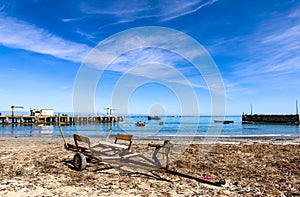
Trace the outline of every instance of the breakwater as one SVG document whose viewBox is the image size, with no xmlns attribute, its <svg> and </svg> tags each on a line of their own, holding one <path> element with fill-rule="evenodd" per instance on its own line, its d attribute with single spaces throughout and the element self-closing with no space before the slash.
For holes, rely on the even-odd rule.
<svg viewBox="0 0 300 197">
<path fill-rule="evenodd" d="M 291 124 L 300 124 L 300 116 L 299 114 L 283 115 L 276 115 L 258 114 L 243 114 L 242 117 L 242 123 L 246 124 L 253 123 L 274 123 Z"/>
<path fill-rule="evenodd" d="M 124 116 L 114 116 L 110 115 L 104 116 L 69 116 L 65 115 L 61 116 L 53 115 L 55 116 L 25 116 L 21 115 L 23 116 L 0 116 L 0 124 L 8 125 L 9 124 L 22 124 L 20 125 L 27 124 L 48 124 L 46 125 L 52 124 L 56 124 L 60 123 L 64 125 L 80 123 L 91 123 L 100 122 L 98 123 L 107 122 L 117 122 L 124 121 Z"/>
</svg>

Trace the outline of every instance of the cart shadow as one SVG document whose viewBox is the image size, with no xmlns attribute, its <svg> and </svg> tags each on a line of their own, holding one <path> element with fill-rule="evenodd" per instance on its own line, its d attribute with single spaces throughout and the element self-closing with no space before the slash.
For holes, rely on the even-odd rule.
<svg viewBox="0 0 300 197">
<path fill-rule="evenodd" d="M 76 170 L 74 166 L 73 161 L 73 160 L 62 160 L 61 162 L 70 169 L 73 170 L 77 171 Z M 107 165 L 103 163 L 88 162 L 86 167 L 87 169 L 93 166 L 94 165 Z M 103 168 L 99 169 L 101 170 L 108 170 L 114 168 L 112 167 L 105 167 Z M 96 171 L 95 169 L 94 172 Z"/>
<path fill-rule="evenodd" d="M 75 169 L 73 165 L 73 161 L 71 160 L 62 160 L 61 162 L 66 166 L 72 170 L 76 170 Z"/>
<path fill-rule="evenodd" d="M 146 177 L 161 181 L 164 181 L 172 183 L 173 182 L 165 178 L 163 178 L 157 174 L 153 172 L 149 171 L 148 173 L 139 172 L 135 172 L 129 171 L 125 169 L 120 168 L 123 166 L 113 166 L 115 167 L 110 166 L 110 167 L 103 168 L 99 168 L 93 171 L 94 172 L 98 172 L 107 174 L 104 172 L 103 172 L 104 170 L 113 169 L 117 169 L 123 171 L 122 175 L 128 175 L 132 177 Z M 152 174 L 149 174 L 150 173 Z"/>
<path fill-rule="evenodd" d="M 86 167 L 87 169 L 91 167 L 96 164 L 99 165 L 103 165 L 103 167 L 102 168 L 98 168 L 92 171 L 93 172 L 98 172 L 102 174 L 114 174 L 106 171 L 106 170 L 115 169 L 122 170 L 124 175 L 128 175 L 134 177 L 146 177 L 161 181 L 172 183 L 172 181 L 165 178 L 163 178 L 156 173 L 149 171 L 148 173 L 138 172 L 134 172 L 126 170 L 121 168 L 121 166 L 110 166 L 106 164 L 102 163 L 88 163 L 93 165 L 87 165 Z M 73 165 L 73 161 L 71 160 L 62 160 L 61 162 L 70 169 L 76 171 L 76 170 Z"/>
<path fill-rule="evenodd" d="M 102 165 L 104 167 L 102 168 L 98 168 L 92 171 L 93 172 L 97 172 L 99 171 L 103 173 L 104 174 L 111 174 L 113 173 L 105 172 L 103 171 L 108 170 L 116 168 L 117 167 L 108 166 L 107 164 L 96 162 L 88 162 L 86 168 L 87 169 L 88 169 L 96 165 L 98 166 Z M 74 160 L 62 160 L 61 162 L 70 169 L 76 171 L 77 171 L 74 166 L 73 161 Z"/>
<path fill-rule="evenodd" d="M 173 183 L 172 181 L 165 178 L 160 177 L 158 174 L 154 174 L 153 172 L 148 172 L 152 174 L 148 174 L 139 172 L 131 172 L 127 174 L 131 175 L 129 176 L 138 177 L 143 176 L 145 177 L 152 178 L 159 181 L 163 181 L 171 183 Z"/>
</svg>

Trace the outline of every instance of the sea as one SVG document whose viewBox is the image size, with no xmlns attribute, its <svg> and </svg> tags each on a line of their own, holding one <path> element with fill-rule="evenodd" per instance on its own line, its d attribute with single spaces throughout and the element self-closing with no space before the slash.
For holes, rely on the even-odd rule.
<svg viewBox="0 0 300 197">
<path fill-rule="evenodd" d="M 207 137 L 220 138 L 277 138 L 281 139 L 288 138 L 295 138 L 300 137 L 300 126 L 293 124 L 242 124 L 242 120 L 241 116 L 230 116 L 224 117 L 202 116 L 198 117 L 194 116 L 172 116 L 160 117 L 160 120 L 148 120 L 147 116 L 125 116 L 124 122 L 112 123 L 92 123 L 78 124 L 66 126 L 61 126 L 65 136 L 71 136 L 76 133 L 91 137 L 102 137 L 113 136 L 119 133 L 129 134 L 134 135 L 135 138 L 148 138 L 152 139 L 171 138 L 183 139 L 188 138 L 203 138 Z M 56 125 L 26 125 L 22 126 L 18 124 L 10 124 L 8 125 L 0 125 L 0 136 L 12 136 L 16 137 L 23 136 L 59 136 L 61 135 L 59 127 Z M 233 120 L 233 123 L 228 124 L 224 124 L 220 122 L 215 122 L 215 120 L 225 120 Z M 139 121 L 145 122 L 145 126 L 138 126 L 135 124 Z"/>
</svg>

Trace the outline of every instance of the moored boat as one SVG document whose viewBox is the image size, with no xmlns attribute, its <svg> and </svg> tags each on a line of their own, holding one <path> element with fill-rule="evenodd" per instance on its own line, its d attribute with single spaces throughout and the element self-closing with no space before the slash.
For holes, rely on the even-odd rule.
<svg viewBox="0 0 300 197">
<path fill-rule="evenodd" d="M 234 121 L 232 120 L 214 120 L 214 122 L 226 124 L 234 123 Z"/>
<path fill-rule="evenodd" d="M 145 126 L 147 124 L 145 122 L 139 121 L 136 123 L 136 126 Z"/>
<path fill-rule="evenodd" d="M 148 116 L 148 120 L 160 120 L 160 117 L 156 116 Z"/>
</svg>

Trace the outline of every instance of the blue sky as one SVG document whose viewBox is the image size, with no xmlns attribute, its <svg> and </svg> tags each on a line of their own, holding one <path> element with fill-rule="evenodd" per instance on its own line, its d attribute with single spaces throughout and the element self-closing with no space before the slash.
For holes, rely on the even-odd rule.
<svg viewBox="0 0 300 197">
<path fill-rule="evenodd" d="M 32 108 L 52 108 L 59 112 L 73 112 L 74 85 L 80 69 L 87 56 L 99 43 L 116 34 L 132 28 L 148 26 L 156 26 L 168 28 L 181 32 L 194 39 L 204 47 L 214 61 L 221 75 L 226 94 L 226 115 L 239 115 L 243 112 L 250 112 L 250 103 L 255 113 L 295 113 L 295 99 L 300 100 L 300 1 L 258 0 L 251 1 L 223 0 L 175 1 L 164 0 L 160 1 L 91 1 L 67 0 L 63 1 L 49 0 L 0 0 L 0 112 L 10 110 L 10 105 L 22 105 L 26 111 Z M 182 110 L 182 103 L 188 103 L 187 107 L 191 115 L 197 114 L 204 115 L 211 115 L 211 93 L 201 73 L 197 73 L 192 65 L 179 55 L 160 49 L 145 48 L 122 54 L 105 70 L 98 81 L 94 95 L 94 112 L 103 113 L 105 107 L 116 107 L 115 113 L 146 114 L 180 114 Z M 124 84 L 128 86 L 140 80 L 152 82 L 136 85 L 128 98 L 120 96 L 112 102 L 112 95 L 121 95 Z M 188 88 L 192 88 L 197 98 L 197 104 L 182 96 Z M 122 88 L 115 86 L 122 81 Z M 121 109 L 125 102 L 128 109 Z M 162 35 L 160 39 L 170 40 Z M 158 77 L 168 82 L 161 82 Z M 119 41 L 118 46 L 125 44 Z M 182 83 L 183 79 L 189 83 Z M 86 76 L 87 82 L 90 76 Z"/>
</svg>

